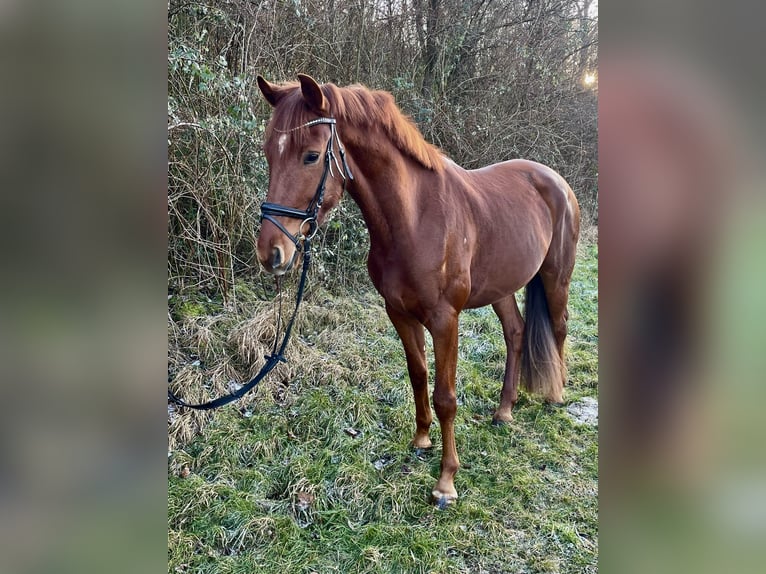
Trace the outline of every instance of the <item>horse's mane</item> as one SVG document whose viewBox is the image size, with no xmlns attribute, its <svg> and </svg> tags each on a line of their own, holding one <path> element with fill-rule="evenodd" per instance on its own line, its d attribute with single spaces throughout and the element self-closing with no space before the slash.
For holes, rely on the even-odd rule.
<svg viewBox="0 0 766 574">
<path fill-rule="evenodd" d="M 373 91 L 360 84 L 344 87 L 339 87 L 331 83 L 321 85 L 322 91 L 330 106 L 330 114 L 340 122 L 345 122 L 360 128 L 366 128 L 372 133 L 377 127 L 403 153 L 416 161 L 424 167 L 433 171 L 442 171 L 444 164 L 441 152 L 434 146 L 426 141 L 412 120 L 401 112 L 390 93 L 383 91 Z M 284 97 L 274 111 L 271 126 L 279 126 L 279 130 L 286 131 L 316 118 L 316 114 L 312 113 L 304 103 L 298 83 L 289 83 L 281 86 L 285 88 L 296 88 Z M 301 129 L 294 134 L 299 137 Z"/>
</svg>

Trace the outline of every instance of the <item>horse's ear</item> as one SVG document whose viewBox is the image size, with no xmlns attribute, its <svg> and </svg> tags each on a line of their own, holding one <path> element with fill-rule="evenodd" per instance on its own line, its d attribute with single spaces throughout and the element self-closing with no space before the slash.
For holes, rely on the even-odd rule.
<svg viewBox="0 0 766 574">
<path fill-rule="evenodd" d="M 285 89 L 270 83 L 258 74 L 257 79 L 258 86 L 263 95 L 271 106 L 275 107 L 288 90 Z"/>
<path fill-rule="evenodd" d="M 301 89 L 304 99 L 310 108 L 319 113 L 325 113 L 329 112 L 329 105 L 319 85 L 314 79 L 307 75 L 301 74 L 297 74 L 301 85 Z"/>
</svg>

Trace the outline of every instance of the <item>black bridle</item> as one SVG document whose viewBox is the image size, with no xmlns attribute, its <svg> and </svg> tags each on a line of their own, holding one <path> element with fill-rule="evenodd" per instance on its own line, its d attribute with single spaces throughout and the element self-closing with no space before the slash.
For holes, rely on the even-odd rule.
<svg viewBox="0 0 766 574">
<path fill-rule="evenodd" d="M 234 392 L 204 403 L 190 404 L 184 401 L 168 390 L 168 400 L 177 405 L 198 410 L 210 410 L 227 404 L 239 399 L 256 386 L 279 362 L 286 362 L 284 355 L 304 292 L 306 279 L 310 264 L 310 244 L 318 229 L 317 217 L 323 202 L 327 176 L 333 177 L 332 164 L 334 163 L 344 181 L 344 191 L 347 179 L 354 180 L 345 158 L 345 151 L 335 129 L 336 122 L 335 118 L 318 118 L 284 133 L 319 124 L 329 124 L 331 131 L 326 150 L 324 171 L 314 196 L 306 210 L 301 210 L 273 203 L 264 202 L 261 207 L 261 221 L 268 220 L 289 237 L 296 247 L 296 254 L 300 251 L 303 255 L 303 266 L 296 297 L 295 307 L 291 318 L 285 330 L 281 343 L 277 345 L 278 337 L 277 333 L 271 354 L 265 357 L 266 362 L 254 378 Z M 275 218 L 281 216 L 302 219 L 297 235 L 293 235 Z M 342 171 L 333 150 L 334 142 L 337 144 L 343 167 Z M 307 223 L 308 227 L 305 234 L 303 230 Z"/>
<path fill-rule="evenodd" d="M 335 118 L 321 117 L 289 130 L 279 132 L 285 134 L 300 129 L 326 123 L 330 126 L 331 133 L 327 143 L 324 164 L 324 170 L 314 195 L 306 210 L 302 210 L 274 203 L 264 202 L 261 206 L 261 221 L 266 220 L 272 223 L 294 243 L 297 252 L 301 252 L 301 246 L 305 239 L 311 239 L 316 234 L 318 227 L 317 218 L 323 202 L 328 174 L 333 177 L 333 162 L 343 180 L 344 192 L 347 179 L 352 180 L 354 179 L 346 161 L 345 152 L 337 133 Z M 280 216 L 303 220 L 296 235 L 292 234 L 275 218 Z M 333 150 L 336 143 L 342 163 L 342 169 Z"/>
</svg>

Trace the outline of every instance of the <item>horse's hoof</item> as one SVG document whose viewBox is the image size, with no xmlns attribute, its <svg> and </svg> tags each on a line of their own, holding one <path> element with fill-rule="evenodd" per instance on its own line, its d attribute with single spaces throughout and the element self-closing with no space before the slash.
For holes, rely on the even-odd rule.
<svg viewBox="0 0 766 574">
<path fill-rule="evenodd" d="M 457 500 L 458 496 L 456 492 L 448 493 L 444 493 L 436 489 L 432 491 L 432 502 L 436 505 L 438 509 L 442 510 L 453 504 Z"/>
<path fill-rule="evenodd" d="M 502 413 L 498 411 L 493 417 L 492 422 L 493 426 L 500 426 L 511 423 L 513 421 L 513 417 L 510 412 Z"/>
<path fill-rule="evenodd" d="M 428 457 L 432 451 L 430 447 L 425 449 L 421 448 L 414 448 L 414 453 L 416 457 L 422 460 L 426 460 L 425 459 L 424 457 Z"/>
</svg>

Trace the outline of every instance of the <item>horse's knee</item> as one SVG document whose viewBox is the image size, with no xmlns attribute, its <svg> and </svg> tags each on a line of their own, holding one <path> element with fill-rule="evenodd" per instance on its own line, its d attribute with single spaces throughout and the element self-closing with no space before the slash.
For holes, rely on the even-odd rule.
<svg viewBox="0 0 766 574">
<path fill-rule="evenodd" d="M 457 408 L 456 396 L 453 390 L 446 389 L 448 390 L 435 389 L 433 396 L 433 403 L 437 416 L 441 420 L 450 420 L 454 418 Z"/>
<path fill-rule="evenodd" d="M 408 372 L 411 383 L 413 387 L 418 388 L 427 385 L 428 373 L 426 365 L 418 361 L 408 361 Z"/>
</svg>

